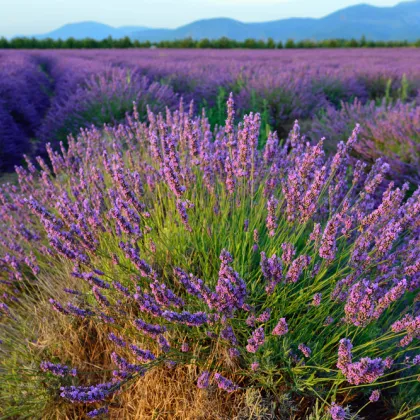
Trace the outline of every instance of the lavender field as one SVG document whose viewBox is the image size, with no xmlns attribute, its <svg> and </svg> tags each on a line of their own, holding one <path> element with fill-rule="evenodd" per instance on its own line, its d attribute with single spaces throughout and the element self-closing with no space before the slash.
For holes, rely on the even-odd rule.
<svg viewBox="0 0 420 420">
<path fill-rule="evenodd" d="M 103 418 L 122 419 L 412 419 L 420 417 L 420 49 L 250 51 L 246 50 L 55 50 L 0 51 L 0 242 L 0 418 L 63 419 Z"/>
</svg>

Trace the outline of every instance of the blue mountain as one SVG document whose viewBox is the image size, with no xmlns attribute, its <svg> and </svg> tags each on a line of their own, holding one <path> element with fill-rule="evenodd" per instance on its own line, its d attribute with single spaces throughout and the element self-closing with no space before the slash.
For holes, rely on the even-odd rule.
<svg viewBox="0 0 420 420">
<path fill-rule="evenodd" d="M 158 30 L 138 31 L 131 35 L 134 39 L 155 41 L 181 39 L 188 37 L 195 39 L 207 38 L 216 39 L 224 36 L 241 41 L 247 38 L 262 39 L 272 38 L 277 41 L 291 38 L 296 40 L 311 39 L 318 40 L 332 38 L 361 38 L 363 35 L 372 40 L 415 40 L 420 39 L 420 0 L 401 3 L 393 7 L 378 7 L 362 4 L 346 8 L 319 19 L 307 18 L 294 18 L 258 23 L 244 23 L 236 20 L 223 18 L 200 20 L 173 30 Z"/>
<path fill-rule="evenodd" d="M 332 38 L 359 39 L 363 36 L 371 40 L 405 40 L 412 41 L 420 39 L 420 0 L 416 0 L 401 3 L 392 7 L 377 7 L 366 4 L 361 4 L 343 9 L 319 19 L 309 18 L 292 18 L 260 23 L 246 23 L 227 18 L 218 18 L 199 20 L 175 29 L 155 29 L 138 26 L 126 26 L 117 28 L 96 22 L 85 22 L 69 24 L 49 33 L 37 36 L 39 38 L 65 39 L 71 37 L 78 39 L 89 37 L 99 40 L 110 36 L 117 38 L 128 36 L 134 40 L 158 42 L 156 41 L 183 39 L 189 37 L 196 39 L 214 39 L 226 37 L 240 41 L 250 38 L 259 39 L 265 39 L 272 38 L 277 41 L 284 41 L 291 38 L 297 41 L 305 39 L 319 40 Z"/>
<path fill-rule="evenodd" d="M 98 40 L 102 40 L 110 36 L 114 38 L 122 38 L 126 36 L 130 36 L 134 33 L 140 31 L 144 32 L 148 28 L 141 26 L 125 26 L 116 28 L 105 24 L 91 21 L 82 22 L 67 24 L 51 32 L 41 35 L 37 35 L 36 38 L 42 39 L 46 38 L 59 39 L 66 39 L 72 37 L 76 39 L 91 38 Z"/>
</svg>

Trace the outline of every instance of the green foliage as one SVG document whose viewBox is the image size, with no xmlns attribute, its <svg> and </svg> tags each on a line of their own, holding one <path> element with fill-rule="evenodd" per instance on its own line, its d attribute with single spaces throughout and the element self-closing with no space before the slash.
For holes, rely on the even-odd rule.
<svg viewBox="0 0 420 420">
<path fill-rule="evenodd" d="M 133 40 L 128 37 L 120 39 L 114 39 L 110 37 L 100 40 L 96 40 L 91 38 L 77 39 L 71 37 L 65 40 L 60 39 L 56 40 L 50 38 L 42 39 L 18 37 L 9 40 L 3 37 L 0 40 L 0 49 L 91 49 L 114 48 L 120 49 L 135 48 L 149 48 L 153 46 L 160 48 L 202 48 L 229 49 L 234 48 L 257 49 L 279 49 L 286 48 L 290 49 L 299 48 L 384 48 L 407 47 L 420 47 L 420 39 L 414 42 L 402 41 L 367 41 L 364 36 L 360 40 L 352 39 L 337 39 L 315 40 L 310 39 L 297 41 L 290 39 L 286 40 L 284 44 L 281 40 L 276 43 L 271 37 L 265 40 L 249 39 L 242 41 L 238 41 L 224 37 L 217 39 L 211 39 L 205 38 L 197 40 L 190 37 L 178 40 L 156 42 Z"/>
</svg>

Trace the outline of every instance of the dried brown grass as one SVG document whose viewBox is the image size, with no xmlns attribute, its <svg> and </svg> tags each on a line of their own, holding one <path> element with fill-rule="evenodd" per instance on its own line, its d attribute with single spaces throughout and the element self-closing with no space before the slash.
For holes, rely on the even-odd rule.
<svg viewBox="0 0 420 420">
<path fill-rule="evenodd" d="M 273 419 L 270 405 L 261 396 L 258 390 L 242 390 L 229 394 L 214 387 L 204 390 L 197 389 L 196 382 L 199 371 L 196 365 L 191 364 L 170 368 L 163 366 L 151 369 L 146 375 L 127 386 L 111 400 L 109 418 L 114 419 L 194 420 L 261 419 Z M 24 345 L 28 352 L 26 356 L 32 370 L 38 370 L 40 360 L 50 360 L 60 362 L 78 368 L 81 384 L 91 384 L 109 380 L 110 372 L 113 368 L 110 356 L 116 348 L 107 337 L 110 330 L 108 326 L 85 320 L 75 320 L 71 322 L 69 318 L 55 312 L 48 301 L 48 293 L 41 293 L 37 299 L 24 303 L 20 311 L 18 323 L 25 324 L 27 329 L 32 331 L 34 337 Z M 45 382 L 41 373 L 37 380 L 37 385 L 46 388 L 47 399 L 42 412 L 34 412 L 28 417 L 48 420 L 57 419 L 85 419 L 87 411 L 94 408 L 65 402 L 59 395 L 59 381 Z M 53 288 L 55 295 L 64 287 L 75 287 L 74 280 L 64 272 L 60 272 L 53 280 L 43 281 L 42 288 Z M 231 371 L 235 368 L 225 352 L 216 350 L 211 357 L 217 360 L 217 364 Z M 137 343 L 141 345 L 141 337 L 136 337 Z M 24 369 L 30 367 L 22 360 Z M 16 340 L 21 339 L 21 334 L 16 334 Z M 146 346 L 153 351 L 159 351 L 150 347 L 150 343 Z"/>
</svg>

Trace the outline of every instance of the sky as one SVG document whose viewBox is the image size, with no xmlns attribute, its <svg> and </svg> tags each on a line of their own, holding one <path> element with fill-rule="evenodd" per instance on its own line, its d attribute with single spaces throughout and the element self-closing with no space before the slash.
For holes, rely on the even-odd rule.
<svg viewBox="0 0 420 420">
<path fill-rule="evenodd" d="M 68 23 L 72 23 L 84 21 L 95 21 L 111 25 L 116 27 L 130 25 L 160 28 L 175 28 L 199 19 L 219 17 L 228 17 L 247 22 L 267 21 L 291 17 L 321 17 L 342 8 L 361 3 L 366 3 L 378 6 L 393 6 L 402 0 L 0 0 L 0 36 L 33 35 L 46 33 Z"/>
</svg>

